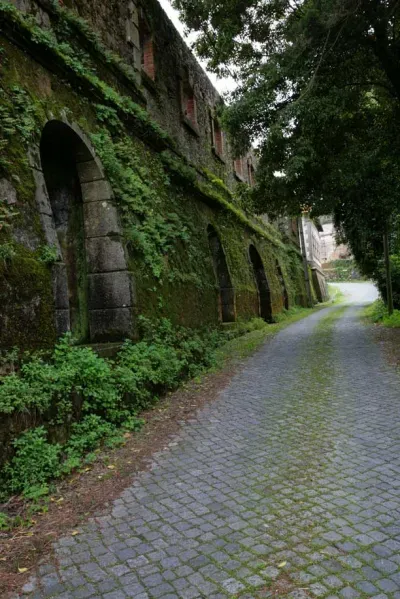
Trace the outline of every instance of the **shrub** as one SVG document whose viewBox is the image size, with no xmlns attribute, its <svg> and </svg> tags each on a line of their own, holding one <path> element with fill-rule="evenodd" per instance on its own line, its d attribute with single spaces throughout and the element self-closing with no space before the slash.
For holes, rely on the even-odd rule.
<svg viewBox="0 0 400 599">
<path fill-rule="evenodd" d="M 136 414 L 157 401 L 160 395 L 177 387 L 182 380 L 194 376 L 215 363 L 215 349 L 226 337 L 219 332 L 207 330 L 199 331 L 173 326 L 167 318 L 155 323 L 142 317 L 139 320 L 143 339 L 138 343 L 127 340 L 114 360 L 101 359 L 91 348 L 75 346 L 70 335 L 66 335 L 57 343 L 52 354 L 45 359 L 43 352 L 25 356 L 18 372 L 0 378 L 0 413 L 6 414 L 35 410 L 45 422 L 53 425 L 69 423 L 81 415 L 81 420 L 72 424 L 69 441 L 63 446 L 49 443 L 44 426 L 25 432 L 14 441 L 15 454 L 0 474 L 3 489 L 37 498 L 47 490 L 46 483 L 52 478 L 69 472 L 80 465 L 84 455 L 95 450 L 103 443 L 114 445 L 122 440 L 121 429 L 138 430 L 143 422 Z M 90 453 L 85 460 L 96 457 Z"/>
<path fill-rule="evenodd" d="M 383 324 L 385 326 L 391 328 L 396 328 L 400 327 L 400 310 L 394 310 L 391 316 L 388 315 L 387 307 L 382 299 L 377 300 L 365 309 L 364 314 L 368 319 L 375 323 Z"/>
<path fill-rule="evenodd" d="M 115 425 L 94 414 L 86 415 L 80 422 L 74 423 L 71 428 L 71 435 L 68 442 L 64 448 L 63 455 L 64 460 L 62 466 L 63 473 L 67 473 L 76 468 L 81 464 L 82 458 L 87 452 L 91 452 L 99 447 L 105 440 L 109 446 L 117 445 L 123 441 L 123 437 Z"/>
<path fill-rule="evenodd" d="M 25 432 L 14 440 L 15 455 L 6 466 L 4 470 L 8 488 L 13 492 L 20 492 L 27 494 L 35 487 L 41 486 L 51 479 L 57 477 L 60 473 L 60 460 L 61 446 L 58 444 L 52 444 L 48 442 L 46 429 L 42 426 Z"/>
</svg>

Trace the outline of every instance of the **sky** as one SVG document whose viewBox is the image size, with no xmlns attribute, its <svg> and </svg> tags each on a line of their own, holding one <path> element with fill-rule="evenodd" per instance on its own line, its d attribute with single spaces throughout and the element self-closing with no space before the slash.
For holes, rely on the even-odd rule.
<svg viewBox="0 0 400 599">
<path fill-rule="evenodd" d="M 184 24 L 180 21 L 178 12 L 171 5 L 170 0 L 159 0 L 159 2 L 173 23 L 187 43 L 194 40 L 192 36 L 189 37 L 185 36 L 184 30 L 185 30 Z M 220 79 L 215 74 L 208 71 L 204 62 L 199 60 L 201 65 L 207 73 L 211 81 L 218 91 L 222 94 L 226 92 L 234 90 L 234 82 L 229 78 Z"/>
</svg>

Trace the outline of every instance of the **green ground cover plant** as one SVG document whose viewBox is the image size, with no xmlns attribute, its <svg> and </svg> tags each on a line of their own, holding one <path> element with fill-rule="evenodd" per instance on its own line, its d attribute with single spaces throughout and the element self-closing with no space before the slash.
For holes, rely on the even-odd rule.
<svg viewBox="0 0 400 599">
<path fill-rule="evenodd" d="M 4 416 L 34 412 L 42 424 L 22 432 L 13 441 L 13 453 L 0 471 L 0 502 L 12 494 L 20 494 L 26 498 L 37 502 L 47 495 L 54 480 L 94 461 L 100 446 L 115 447 L 122 443 L 124 432 L 139 430 L 144 423 L 139 412 L 156 404 L 161 397 L 187 380 L 198 376 L 207 371 L 222 368 L 228 359 L 245 357 L 253 351 L 269 336 L 277 332 L 285 326 L 310 314 L 312 309 L 294 307 L 284 312 L 275 324 L 268 324 L 259 318 L 237 323 L 227 329 L 209 329 L 197 330 L 173 326 L 167 318 L 156 322 L 140 317 L 141 338 L 137 344 L 127 339 L 114 359 L 102 359 L 89 347 L 75 346 L 71 335 L 65 335 L 56 345 L 52 353 L 27 353 L 17 358 L 15 348 L 10 356 L 13 366 L 10 374 L 0 377 L 0 414 Z M 53 435 L 57 427 L 68 428 L 67 440 L 63 444 Z M 0 529 L 12 526 L 7 516 L 0 512 Z M 2 363 L 7 362 L 7 356 L 2 356 Z"/>
<path fill-rule="evenodd" d="M 400 327 L 400 310 L 394 309 L 393 314 L 389 316 L 387 307 L 382 299 L 378 299 L 364 309 L 364 317 L 369 321 L 376 324 L 380 324 L 386 327 L 392 328 L 396 328 Z"/>
<path fill-rule="evenodd" d="M 33 413 L 42 424 L 19 435 L 13 442 L 13 456 L 4 466 L 0 475 L 0 486 L 3 497 L 16 492 L 28 496 L 46 487 L 48 481 L 79 467 L 84 457 L 105 442 L 114 445 L 120 441 L 123 431 L 139 429 L 142 423 L 138 415 L 140 411 L 155 404 L 162 395 L 178 386 L 180 382 L 197 374 L 215 364 L 215 349 L 223 340 L 223 333 L 217 330 L 194 331 L 183 327 L 174 327 L 168 319 L 162 319 L 156 324 L 142 317 L 140 321 L 143 336 L 138 343 L 127 340 L 113 360 L 101 358 L 89 347 L 76 346 L 70 335 L 65 335 L 56 345 L 51 353 L 24 353 L 15 369 L 15 350 L 12 357 L 14 371 L 0 378 L 0 413 L 4 416 Z M 68 441 L 63 445 L 54 441 L 50 432 L 61 428 L 67 429 Z M 2 361 L 7 362 L 7 356 L 2 356 Z"/>
</svg>

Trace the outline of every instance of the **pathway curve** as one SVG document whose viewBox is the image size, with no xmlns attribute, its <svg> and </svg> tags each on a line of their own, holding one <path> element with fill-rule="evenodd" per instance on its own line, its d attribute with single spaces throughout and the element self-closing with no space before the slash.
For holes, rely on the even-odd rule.
<svg viewBox="0 0 400 599">
<path fill-rule="evenodd" d="M 88 523 L 79 536 L 61 538 L 56 545 L 59 567 L 43 565 L 32 598 L 82 599 L 87 598 L 183 599 L 262 598 L 276 592 L 292 598 L 321 597 L 348 599 L 359 597 L 400 598 L 400 396 L 398 375 L 384 360 L 369 331 L 358 320 L 358 306 L 352 305 L 344 311 L 340 306 L 320 311 L 282 331 L 247 362 L 216 401 L 203 408 L 164 452 L 155 455 L 151 471 L 141 474 L 113 505 L 112 514 Z"/>
</svg>

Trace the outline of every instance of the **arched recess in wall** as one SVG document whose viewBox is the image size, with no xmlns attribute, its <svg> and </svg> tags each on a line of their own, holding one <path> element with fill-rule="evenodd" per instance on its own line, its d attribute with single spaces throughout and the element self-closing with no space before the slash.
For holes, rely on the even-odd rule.
<svg viewBox="0 0 400 599">
<path fill-rule="evenodd" d="M 56 327 L 58 335 L 70 330 L 82 342 L 119 340 L 132 335 L 132 310 L 133 300 L 131 279 L 127 264 L 116 207 L 113 202 L 111 189 L 104 177 L 101 165 L 90 148 L 90 144 L 78 128 L 57 120 L 50 120 L 42 131 L 39 152 L 40 159 L 33 169 L 37 185 L 37 202 L 48 245 L 54 247 L 57 253 L 57 260 L 53 267 L 53 284 L 56 318 Z"/>
<path fill-rule="evenodd" d="M 259 314 L 265 321 L 270 322 L 272 319 L 272 309 L 270 289 L 261 257 L 254 245 L 250 245 L 249 250 L 249 255 L 253 270 L 258 292 L 259 302 Z"/>
<path fill-rule="evenodd" d="M 222 322 L 235 322 L 235 294 L 227 264 L 225 254 L 219 237 L 216 231 L 212 225 L 209 225 L 207 229 L 208 239 L 213 262 L 214 270 L 219 288 L 219 311 Z"/>
<path fill-rule="evenodd" d="M 284 308 L 287 310 L 289 309 L 289 299 L 287 291 L 286 286 L 281 267 L 280 266 L 278 260 L 276 260 L 276 269 L 278 278 L 281 286 L 282 292 L 282 299 Z"/>
</svg>

